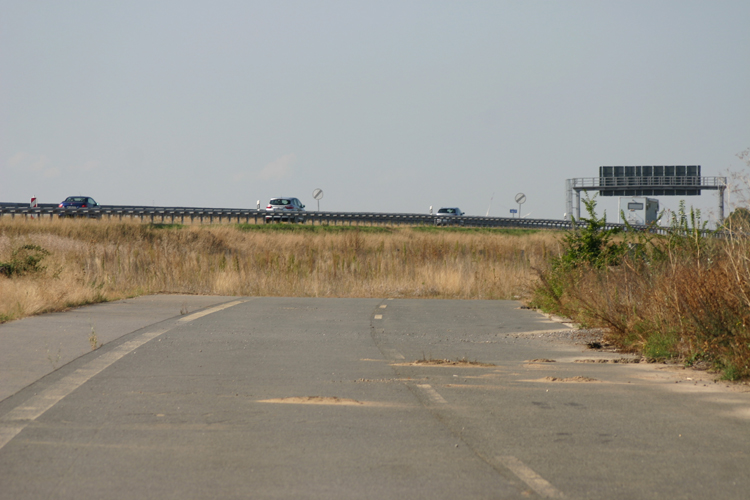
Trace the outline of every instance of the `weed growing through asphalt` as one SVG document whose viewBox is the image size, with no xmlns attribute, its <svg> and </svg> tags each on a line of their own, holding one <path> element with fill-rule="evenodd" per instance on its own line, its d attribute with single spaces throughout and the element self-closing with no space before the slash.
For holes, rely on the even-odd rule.
<svg viewBox="0 0 750 500">
<path fill-rule="evenodd" d="M 92 324 L 88 340 L 91 346 L 91 350 L 95 350 L 102 345 L 100 344 L 99 343 L 98 338 L 96 333 L 94 325 Z"/>
</svg>

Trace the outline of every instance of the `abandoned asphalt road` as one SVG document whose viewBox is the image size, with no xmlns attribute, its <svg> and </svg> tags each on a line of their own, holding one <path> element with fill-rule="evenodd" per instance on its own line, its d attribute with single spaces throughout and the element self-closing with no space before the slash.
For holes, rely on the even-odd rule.
<svg viewBox="0 0 750 500">
<path fill-rule="evenodd" d="M 705 374 L 656 365 L 593 362 L 623 356 L 593 351 L 573 342 L 567 328 L 513 302 L 424 300 L 164 297 L 135 299 L 0 325 L 0 499 L 41 498 L 344 498 L 520 498 L 684 498 L 745 499 L 750 486 L 750 394 L 707 380 Z M 100 347 L 85 354 L 94 323 Z"/>
</svg>

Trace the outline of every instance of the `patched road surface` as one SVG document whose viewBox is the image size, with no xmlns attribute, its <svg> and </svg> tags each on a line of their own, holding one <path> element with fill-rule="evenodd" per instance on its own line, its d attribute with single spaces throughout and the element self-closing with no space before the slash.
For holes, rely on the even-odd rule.
<svg viewBox="0 0 750 500">
<path fill-rule="evenodd" d="M 588 350 L 568 327 L 510 301 L 192 297 L 166 297 L 129 300 L 0 325 L 0 499 L 237 498 L 354 499 L 358 498 L 491 499 L 561 498 L 602 499 L 746 499 L 750 486 L 750 394 L 690 370 L 628 362 L 628 356 Z M 100 342 L 94 351 L 89 344 L 92 325 Z"/>
</svg>

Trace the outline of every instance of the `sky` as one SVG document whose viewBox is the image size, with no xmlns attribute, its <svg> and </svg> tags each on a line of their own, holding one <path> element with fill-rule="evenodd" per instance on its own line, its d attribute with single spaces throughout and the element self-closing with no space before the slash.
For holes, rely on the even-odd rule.
<svg viewBox="0 0 750 500">
<path fill-rule="evenodd" d="M 721 176 L 749 169 L 737 155 L 750 147 L 750 3 L 746 0 L 551 1 L 281 0 L 147 0 L 0 0 L 0 201 L 56 203 L 71 195 L 93 196 L 100 204 L 250 208 L 279 196 L 299 197 L 308 209 L 318 209 L 312 190 L 322 188 L 321 211 L 428 213 L 430 207 L 455 206 L 472 215 L 509 216 L 517 193 L 526 194 L 521 216 L 560 220 L 566 212 L 565 179 L 597 176 L 601 165 L 701 165 L 703 176 Z M 684 200 L 712 219 L 719 205 L 714 190 Z M 598 209 L 617 221 L 617 198 L 599 198 Z M 658 197 L 662 208 L 676 209 L 680 197 Z"/>
</svg>

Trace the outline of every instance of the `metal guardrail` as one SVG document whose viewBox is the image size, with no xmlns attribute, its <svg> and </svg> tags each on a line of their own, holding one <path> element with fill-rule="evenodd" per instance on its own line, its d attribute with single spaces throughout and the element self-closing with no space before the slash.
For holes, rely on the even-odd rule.
<svg viewBox="0 0 750 500">
<path fill-rule="evenodd" d="M 105 205 L 94 208 L 61 208 L 52 204 L 42 204 L 33 208 L 23 203 L 0 203 L 0 215 L 31 217 L 70 217 L 119 219 L 128 218 L 138 218 L 144 221 L 155 222 L 186 223 L 184 222 L 217 223 L 244 222 L 263 223 L 267 214 L 266 210 L 250 209 L 174 207 L 121 206 Z M 397 213 L 336 212 L 306 211 L 300 214 L 309 224 L 354 225 L 389 225 L 393 226 L 420 225 L 435 225 L 436 216 L 428 214 Z M 570 222 L 565 220 L 525 219 L 494 217 L 464 216 L 454 219 L 440 217 L 446 225 L 470 227 L 502 227 L 564 229 L 570 228 Z"/>
<path fill-rule="evenodd" d="M 250 209 L 168 207 L 125 206 L 106 205 L 93 208 L 61 208 L 53 204 L 42 204 L 33 208 L 23 203 L 0 203 L 0 216 L 22 217 L 27 218 L 58 217 L 62 218 L 69 217 L 107 219 L 137 218 L 142 221 L 166 223 L 217 223 L 263 223 L 267 214 L 266 210 Z M 437 216 L 429 214 L 396 213 L 336 212 L 305 211 L 299 214 L 304 217 L 306 224 L 364 226 L 427 226 L 436 225 Z M 463 216 L 452 218 L 440 217 L 442 226 L 471 227 L 570 230 L 574 224 L 568 220 L 535 219 L 471 216 Z M 652 233 L 668 234 L 669 228 L 654 227 L 649 229 Z M 605 229 L 626 228 L 625 224 L 607 223 Z"/>
<path fill-rule="evenodd" d="M 266 210 L 250 209 L 170 207 L 124 206 L 105 205 L 94 208 L 60 208 L 56 205 L 42 204 L 33 208 L 21 203 L 0 203 L 0 215 L 31 217 L 73 217 L 107 219 L 139 218 L 143 221 L 179 223 L 191 222 L 210 223 L 263 223 L 267 214 Z M 436 216 L 428 214 L 397 213 L 337 212 L 306 211 L 299 214 L 309 224 L 349 225 L 385 225 L 394 226 L 435 225 Z M 562 229 L 570 229 L 570 222 L 565 220 L 525 219 L 493 217 L 464 216 L 454 219 L 441 217 L 443 224 L 452 226 Z"/>
</svg>

